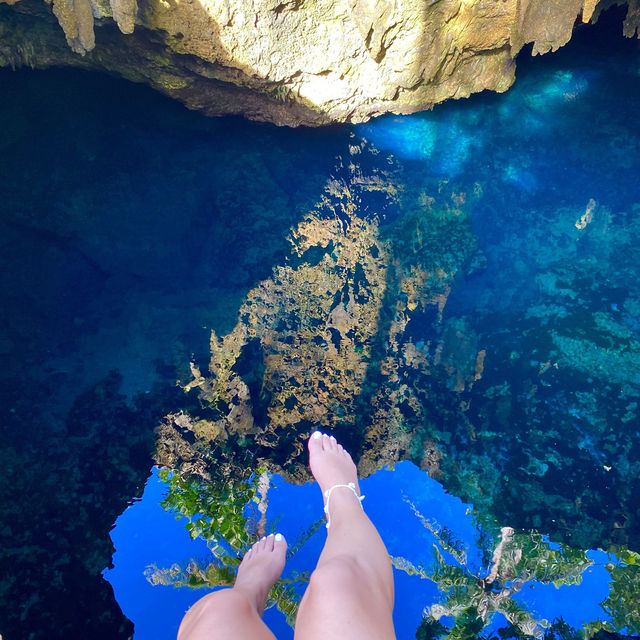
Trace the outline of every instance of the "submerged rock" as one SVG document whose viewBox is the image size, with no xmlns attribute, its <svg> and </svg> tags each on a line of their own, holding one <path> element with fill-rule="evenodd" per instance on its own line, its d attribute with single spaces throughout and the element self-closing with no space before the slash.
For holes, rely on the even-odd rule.
<svg viewBox="0 0 640 640">
<path fill-rule="evenodd" d="M 633 38 L 640 24 L 639 0 L 566 0 L 558 3 L 545 0 L 462 0 L 400 1 L 345 0 L 226 2 L 215 0 L 152 0 L 139 7 L 135 0 L 0 0 L 0 65 L 43 67 L 66 65 L 108 71 L 137 82 L 143 82 L 209 115 L 238 114 L 283 125 L 319 125 L 336 121 L 360 122 L 385 112 L 408 113 L 423 110 L 449 98 L 462 98 L 483 90 L 505 91 L 514 82 L 515 57 L 525 44 L 533 43 L 533 55 L 558 49 L 570 40 L 576 20 L 595 21 L 602 10 L 616 4 L 629 5 L 623 34 Z"/>
<path fill-rule="evenodd" d="M 485 255 L 473 230 L 470 213 L 484 198 L 481 184 L 464 191 L 444 180 L 433 197 L 410 183 L 396 166 L 371 174 L 353 164 L 378 151 L 363 142 L 340 167 L 318 203 L 291 232 L 289 255 L 247 293 L 233 329 L 224 335 L 211 332 L 209 370 L 193 362 L 187 390 L 197 390 L 203 408 L 191 416 L 171 414 L 158 430 L 157 464 L 207 478 L 260 464 L 294 482 L 307 481 L 305 442 L 313 428 L 333 433 L 357 459 L 360 474 L 366 477 L 383 466 L 409 459 L 489 519 L 548 532 L 554 539 L 583 549 L 638 544 L 638 516 L 634 501 L 638 491 L 638 445 L 628 428 L 637 421 L 640 346 L 635 335 L 637 298 L 622 296 L 627 282 L 637 281 L 636 260 L 623 263 L 629 253 L 628 238 L 637 236 L 637 206 L 617 216 L 591 198 L 577 207 L 553 206 L 532 216 L 546 225 L 522 226 L 523 237 L 509 235 L 492 255 Z M 536 267 L 528 276 L 514 278 L 511 262 L 526 243 Z M 499 300 L 476 291 L 485 270 L 499 293 Z M 502 254 L 509 267 L 487 263 Z M 470 304 L 465 304 L 465 287 L 473 290 Z"/>
</svg>

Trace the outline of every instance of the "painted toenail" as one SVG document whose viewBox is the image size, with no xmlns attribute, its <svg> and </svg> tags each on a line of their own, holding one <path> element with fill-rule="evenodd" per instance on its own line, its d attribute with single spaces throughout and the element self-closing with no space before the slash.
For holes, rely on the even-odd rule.
<svg viewBox="0 0 640 640">
<path fill-rule="evenodd" d="M 260 541 L 262 541 L 266 539 L 266 536 L 263 536 Z"/>
<path fill-rule="evenodd" d="M 283 537 L 282 534 L 278 533 L 275 536 L 275 541 L 279 542 L 282 541 Z"/>
<path fill-rule="evenodd" d="M 268 537 L 273 537 L 274 535 L 272 532 L 271 535 L 270 533 Z"/>
<path fill-rule="evenodd" d="M 318 431 L 317 431 L 313 433 L 312 436 L 313 439 L 319 439 L 322 437 L 322 433 Z"/>
</svg>

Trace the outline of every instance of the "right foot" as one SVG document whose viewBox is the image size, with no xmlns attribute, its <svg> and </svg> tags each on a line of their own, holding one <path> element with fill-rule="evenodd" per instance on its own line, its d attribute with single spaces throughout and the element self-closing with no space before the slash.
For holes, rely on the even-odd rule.
<svg viewBox="0 0 640 640">
<path fill-rule="evenodd" d="M 357 476 L 357 469 L 349 453 L 338 443 L 334 437 L 316 431 L 311 436 L 308 442 L 310 466 L 312 474 L 319 485 L 324 496 L 326 491 L 336 485 L 354 483 L 356 492 L 360 495 Z M 337 498 L 338 493 L 353 495 L 349 489 L 339 489 L 332 493 L 331 503 Z"/>
<path fill-rule="evenodd" d="M 287 547 L 286 539 L 280 534 L 275 535 L 271 534 L 255 543 L 245 555 L 238 569 L 237 577 L 233 588 L 244 594 L 253 605 L 260 616 L 264 610 L 269 592 L 281 574 L 284 567 Z"/>
</svg>

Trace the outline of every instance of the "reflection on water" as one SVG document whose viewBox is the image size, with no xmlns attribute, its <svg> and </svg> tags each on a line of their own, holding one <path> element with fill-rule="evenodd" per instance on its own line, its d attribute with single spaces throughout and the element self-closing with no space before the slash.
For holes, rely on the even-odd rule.
<svg viewBox="0 0 640 640">
<path fill-rule="evenodd" d="M 571 638 L 571 627 L 578 628 L 588 622 L 594 631 L 606 620 L 616 619 L 616 626 L 635 624 L 634 593 L 638 586 L 633 567 L 640 559 L 637 554 L 577 550 L 563 544 L 555 544 L 534 531 L 517 531 L 491 523 L 481 524 L 471 507 L 445 492 L 438 483 L 407 462 L 378 472 L 361 482 L 367 511 L 387 543 L 395 569 L 396 591 L 395 625 L 399 638 L 426 637 L 517 637 L 523 633 L 532 637 Z M 314 485 L 291 485 L 278 475 L 270 476 L 270 487 L 259 502 L 267 507 L 259 510 L 250 500 L 242 525 L 241 511 L 221 507 L 231 495 L 255 498 L 257 478 L 248 478 L 239 492 L 237 482 L 201 488 L 196 497 L 185 493 L 177 499 L 173 480 L 154 471 L 141 502 L 130 507 L 120 518 L 112 535 L 118 550 L 114 558 L 115 568 L 106 574 L 124 611 L 138 622 L 136 636 L 142 639 L 157 637 L 157 629 L 175 630 L 186 607 L 207 592 L 201 588 L 228 584 L 244 547 L 236 546 L 247 530 L 254 531 L 258 519 L 263 519 L 266 532 L 283 531 L 290 545 L 285 574 L 272 593 L 272 609 L 267 611 L 267 623 L 280 639 L 292 638 L 292 630 L 277 609 L 292 613 L 303 591 L 309 567 L 315 565 L 325 536 L 324 527 L 318 528 L 317 516 L 322 514 L 320 493 Z M 228 522 L 236 522 L 224 537 L 220 530 L 222 510 Z M 194 547 L 193 539 L 207 543 L 210 553 Z M 206 504 L 216 491 L 218 498 L 209 508 Z M 229 575 L 221 574 L 224 557 Z M 156 611 L 154 616 L 143 615 L 144 609 Z M 160 538 L 165 531 L 170 544 Z M 173 513 L 183 516 L 175 523 Z M 157 585 L 173 585 L 177 590 Z"/>
<path fill-rule="evenodd" d="M 116 546 L 130 549 L 109 578 L 137 630 L 148 628 L 148 610 L 124 604 L 134 579 L 115 580 L 123 563 L 143 562 L 152 593 L 174 593 L 183 610 L 202 587 L 230 584 L 242 550 L 257 536 L 282 523 L 292 547 L 288 573 L 272 598 L 284 615 L 273 619 L 283 637 L 321 542 L 317 510 L 302 483 L 308 479 L 304 442 L 316 426 L 335 434 L 358 457 L 360 474 L 370 483 L 368 507 L 394 557 L 403 608 L 397 620 L 400 638 L 421 637 L 573 637 L 572 627 L 640 633 L 637 606 L 640 537 L 638 410 L 640 400 L 639 161 L 637 50 L 622 45 L 605 57 L 582 51 L 578 42 L 572 50 L 534 62 L 511 92 L 444 106 L 430 113 L 320 131 L 283 131 L 236 121 L 207 121 L 138 88 L 127 88 L 136 103 L 131 109 L 114 99 L 123 85 L 73 74 L 3 75 L 8 87 L 2 136 L 2 353 L 3 507 L 0 604 L 3 637 L 102 637 L 129 637 L 131 630 L 101 576 L 112 552 L 107 532 L 128 501 L 140 493 L 153 463 L 164 468 L 151 482 L 165 482 L 164 507 L 178 515 L 201 550 L 143 554 L 144 538 L 116 535 L 142 502 L 127 510 L 115 529 Z M 85 111 L 73 112 L 55 97 L 60 80 L 77 86 Z M 149 538 L 168 525 L 154 515 L 148 523 Z M 100 103 L 100 122 L 90 115 Z"/>
</svg>

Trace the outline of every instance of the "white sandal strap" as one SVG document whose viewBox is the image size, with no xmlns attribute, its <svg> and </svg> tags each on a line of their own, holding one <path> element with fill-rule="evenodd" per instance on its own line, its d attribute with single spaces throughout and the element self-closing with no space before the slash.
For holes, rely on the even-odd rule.
<svg viewBox="0 0 640 640">
<path fill-rule="evenodd" d="M 347 484 L 338 484 L 331 487 L 323 493 L 326 499 L 324 510 L 327 520 L 326 528 L 328 529 L 331 524 L 329 512 L 329 503 L 331 495 L 334 489 L 339 488 L 347 488 L 351 490 L 355 496 L 359 501 L 361 507 L 363 510 L 362 502 L 365 497 L 364 495 L 360 496 L 356 493 L 355 483 L 351 482 Z"/>
</svg>

